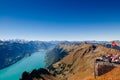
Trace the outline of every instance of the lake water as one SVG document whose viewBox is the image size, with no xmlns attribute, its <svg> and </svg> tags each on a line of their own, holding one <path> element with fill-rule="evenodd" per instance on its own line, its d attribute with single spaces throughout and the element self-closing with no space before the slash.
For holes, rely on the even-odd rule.
<svg viewBox="0 0 120 80">
<path fill-rule="evenodd" d="M 16 63 L 8 67 L 1 70 L 0 71 L 0 80 L 19 80 L 19 79 L 24 71 L 29 71 L 29 72 L 33 70 L 34 69 L 44 68 L 45 66 L 45 61 L 44 63 L 45 57 L 45 52 L 41 51 L 43 52 L 36 52 L 29 57 L 24 58 Z"/>
</svg>

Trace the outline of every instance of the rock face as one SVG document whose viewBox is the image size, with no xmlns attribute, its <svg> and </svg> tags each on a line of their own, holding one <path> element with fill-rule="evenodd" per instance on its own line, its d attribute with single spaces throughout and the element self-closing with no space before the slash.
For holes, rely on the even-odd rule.
<svg viewBox="0 0 120 80">
<path fill-rule="evenodd" d="M 50 66 L 49 69 L 50 73 L 54 74 L 58 79 L 59 80 L 85 80 L 91 76 L 93 76 L 94 72 L 94 62 L 95 58 L 103 55 L 112 53 L 114 54 L 118 53 L 116 54 L 120 54 L 120 51 L 115 49 L 107 48 L 101 45 L 88 44 L 84 43 L 85 44 L 78 45 L 74 45 L 74 49 L 73 47 L 70 51 L 69 50 L 66 56 L 64 57 L 59 61 Z"/>
<path fill-rule="evenodd" d="M 99 63 L 95 63 L 94 69 L 95 68 L 94 72 L 95 78 L 105 74 L 106 73 L 110 71 L 116 67 L 118 67 L 114 64 L 113 64 L 106 62 L 97 62 Z"/>
<path fill-rule="evenodd" d="M 57 80 L 54 76 L 49 73 L 46 69 L 41 68 L 37 70 L 36 69 L 31 72 L 32 73 L 25 72 L 22 74 L 22 78 L 19 80 Z"/>
<path fill-rule="evenodd" d="M 120 67 L 116 67 L 118 68 L 115 68 L 107 73 L 103 75 L 100 75 L 102 76 L 95 78 L 97 79 L 90 77 L 92 78 L 86 79 L 89 80 L 120 80 Z"/>
</svg>

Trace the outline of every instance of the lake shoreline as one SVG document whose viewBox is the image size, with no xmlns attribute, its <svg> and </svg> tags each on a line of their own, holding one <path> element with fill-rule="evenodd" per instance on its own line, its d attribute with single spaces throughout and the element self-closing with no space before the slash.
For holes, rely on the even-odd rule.
<svg viewBox="0 0 120 80">
<path fill-rule="evenodd" d="M 0 80 L 7 80 L 10 76 L 10 79 L 12 80 L 16 80 L 17 77 L 17 79 L 18 80 L 18 78 L 20 78 L 22 73 L 25 71 L 28 71 L 29 72 L 33 70 L 34 69 L 45 68 L 45 55 L 46 51 L 38 51 L 40 52 L 31 53 L 33 54 L 27 57 L 25 57 L 13 64 L 8 67 L 4 68 L 0 70 Z M 7 79 L 6 78 L 7 76 Z"/>
</svg>

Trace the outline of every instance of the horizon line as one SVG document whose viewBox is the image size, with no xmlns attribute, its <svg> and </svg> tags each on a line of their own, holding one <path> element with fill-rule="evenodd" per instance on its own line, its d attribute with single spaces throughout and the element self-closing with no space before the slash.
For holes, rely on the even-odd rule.
<svg viewBox="0 0 120 80">
<path fill-rule="evenodd" d="M 42 40 L 30 39 L 31 40 L 25 39 L 0 39 L 2 41 L 7 41 L 14 40 L 12 41 L 19 40 L 23 41 L 21 40 L 26 41 L 44 41 L 48 42 L 53 41 L 74 41 L 72 42 L 80 41 L 78 42 L 83 41 L 120 41 L 119 39 L 109 40 L 88 40 L 90 39 L 86 40 Z"/>
</svg>

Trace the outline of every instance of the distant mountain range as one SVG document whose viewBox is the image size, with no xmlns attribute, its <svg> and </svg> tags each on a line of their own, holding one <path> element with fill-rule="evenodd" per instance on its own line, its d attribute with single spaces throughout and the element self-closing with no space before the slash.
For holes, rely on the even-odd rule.
<svg viewBox="0 0 120 80">
<path fill-rule="evenodd" d="M 35 41 L 30 41 L 16 40 L 11 40 L 9 41 L 0 41 L 0 69 L 4 68 L 12 64 L 13 64 L 23 58 L 27 56 L 29 56 L 33 53 L 39 51 L 48 50 L 53 48 L 56 44 L 51 43 L 49 42 Z"/>
<path fill-rule="evenodd" d="M 111 46 L 111 42 L 105 41 L 30 41 L 15 39 L 17 40 L 0 40 L 0 69 L 1 69 L 10 65 L 18 61 L 26 56 L 28 56 L 32 54 L 34 52 L 42 50 L 47 50 L 49 54 L 48 53 L 46 57 L 47 58 L 49 59 L 50 57 L 48 58 L 47 56 L 52 55 L 50 54 L 54 54 L 57 56 L 61 56 L 60 58 L 56 57 L 53 58 L 53 61 L 52 59 L 50 63 L 48 60 L 48 62 L 46 61 L 47 66 L 48 65 L 53 64 L 53 62 L 55 62 L 59 60 L 66 55 L 63 54 L 69 53 L 65 51 L 64 50 L 62 54 L 55 54 L 57 53 L 62 51 L 62 49 L 61 48 L 57 48 L 59 44 L 65 44 L 69 45 L 74 44 L 81 44 L 83 42 L 91 43 L 96 44 L 101 44 L 105 46 L 109 47 Z M 120 41 L 118 40 L 116 40 L 116 42 L 119 46 L 120 45 Z M 49 50 L 54 49 L 51 51 Z M 53 47 L 57 46 L 56 47 L 56 48 Z M 58 49 L 60 50 L 55 50 Z"/>
</svg>

